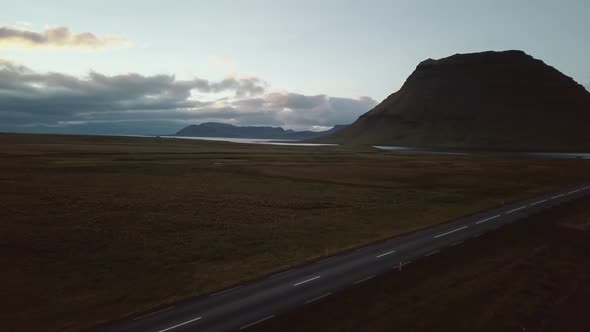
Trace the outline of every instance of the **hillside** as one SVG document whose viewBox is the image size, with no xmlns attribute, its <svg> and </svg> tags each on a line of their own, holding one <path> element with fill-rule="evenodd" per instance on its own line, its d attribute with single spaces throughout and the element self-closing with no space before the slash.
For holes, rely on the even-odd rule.
<svg viewBox="0 0 590 332">
<path fill-rule="evenodd" d="M 331 130 L 317 132 L 313 131 L 300 131 L 286 130 L 280 127 L 258 126 L 236 126 L 229 124 L 213 122 L 208 122 L 197 125 L 190 125 L 182 129 L 175 134 L 177 136 L 204 137 L 246 138 L 271 139 L 287 139 L 294 140 L 313 139 L 334 133 L 345 126 L 340 125 L 334 126 Z"/>
<path fill-rule="evenodd" d="M 566 75 L 521 51 L 490 52 L 459 54 L 438 60 L 429 59 L 421 62 L 399 90 L 388 97 L 380 104 L 346 128 L 332 135 L 319 139 L 323 142 L 347 144 L 397 145 L 423 147 L 551 151 L 590 151 L 590 132 L 587 126 L 590 121 L 590 93 L 582 86 Z"/>
</svg>

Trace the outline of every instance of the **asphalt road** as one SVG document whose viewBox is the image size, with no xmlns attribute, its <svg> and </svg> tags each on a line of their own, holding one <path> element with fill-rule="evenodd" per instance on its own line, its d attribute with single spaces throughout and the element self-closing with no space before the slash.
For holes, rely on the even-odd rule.
<svg viewBox="0 0 590 332">
<path fill-rule="evenodd" d="M 403 270 L 403 266 L 422 257 L 433 255 L 444 249 L 477 237 L 482 234 L 569 200 L 590 193 L 590 186 L 581 186 L 565 191 L 547 194 L 482 212 L 364 247 L 270 276 L 251 283 L 242 285 L 203 297 L 185 301 L 100 327 L 94 330 L 104 332 L 229 331 L 246 330 L 250 327 L 271 319 L 290 309 L 318 300 L 349 286 L 366 281 L 379 274 L 394 270 Z"/>
</svg>

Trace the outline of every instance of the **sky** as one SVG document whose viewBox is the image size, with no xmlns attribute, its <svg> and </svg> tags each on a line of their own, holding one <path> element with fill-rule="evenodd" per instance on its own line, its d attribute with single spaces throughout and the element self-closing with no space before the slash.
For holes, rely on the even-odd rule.
<svg viewBox="0 0 590 332">
<path fill-rule="evenodd" d="M 172 134 L 186 125 L 214 121 L 243 125 L 267 125 L 299 130 L 322 130 L 337 124 L 349 124 L 399 88 L 421 60 L 477 51 L 518 49 L 544 61 L 586 86 L 590 86 L 590 7 L 588 0 L 547 1 L 543 0 L 427 0 L 407 1 L 385 0 L 314 0 L 154 1 L 148 0 L 54 1 L 0 1 L 0 131 L 119 134 Z"/>
</svg>

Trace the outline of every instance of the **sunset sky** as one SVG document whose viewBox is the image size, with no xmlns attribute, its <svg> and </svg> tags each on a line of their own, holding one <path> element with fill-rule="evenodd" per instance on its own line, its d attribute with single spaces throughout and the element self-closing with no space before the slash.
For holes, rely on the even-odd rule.
<svg viewBox="0 0 590 332">
<path fill-rule="evenodd" d="M 587 0 L 573 1 L 434 1 L 318 1 L 264 1 L 260 0 L 240 1 L 33 1 L 2 1 L 0 16 L 0 131 L 29 132 L 136 134 L 170 134 L 188 124 L 215 121 L 244 125 L 269 125 L 295 129 L 325 129 L 334 125 L 350 123 L 400 87 L 419 62 L 428 58 L 439 58 L 459 53 L 493 50 L 520 49 L 558 69 L 587 87 L 590 82 L 590 7 Z"/>
</svg>

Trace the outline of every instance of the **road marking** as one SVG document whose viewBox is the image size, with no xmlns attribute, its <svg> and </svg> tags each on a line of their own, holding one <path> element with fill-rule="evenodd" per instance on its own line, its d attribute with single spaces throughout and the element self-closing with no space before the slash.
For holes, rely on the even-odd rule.
<svg viewBox="0 0 590 332">
<path fill-rule="evenodd" d="M 376 256 L 376 258 L 380 258 L 385 256 L 388 255 L 389 255 L 396 252 L 396 250 L 392 250 L 392 251 L 387 252 Z"/>
<path fill-rule="evenodd" d="M 412 263 L 411 259 L 410 261 L 404 262 L 402 263 L 402 267 L 403 265 L 407 265 L 411 263 Z"/>
<path fill-rule="evenodd" d="M 233 290 L 237 289 L 244 286 L 240 285 L 238 286 L 236 286 L 232 288 L 224 290 L 221 291 L 210 295 L 212 298 L 212 296 L 216 296 Z"/>
<path fill-rule="evenodd" d="M 581 190 L 576 190 L 568 192 L 568 194 L 573 194 L 578 192 Z"/>
<path fill-rule="evenodd" d="M 521 207 L 511 210 L 505 213 L 508 214 L 509 214 L 523 209 L 527 207 L 528 206 L 521 206 Z"/>
<path fill-rule="evenodd" d="M 590 189 L 590 186 L 583 188 L 583 190 L 587 190 Z"/>
<path fill-rule="evenodd" d="M 477 222 L 474 224 L 480 224 L 493 219 L 500 217 L 500 215 L 495 215 L 495 216 L 487 218 L 488 219 L 484 219 Z"/>
<path fill-rule="evenodd" d="M 556 196 L 555 196 L 550 199 L 555 199 L 565 196 L 565 194 L 561 194 Z"/>
<path fill-rule="evenodd" d="M 174 308 L 174 306 L 172 306 L 167 308 L 166 308 L 153 312 L 137 317 L 133 319 L 134 321 L 142 319 L 159 313 L 167 311 Z"/>
<path fill-rule="evenodd" d="M 325 294 L 313 299 L 306 302 L 304 303 L 307 304 L 308 304 L 323 298 L 327 296 L 331 295 L 331 293 L 327 293 Z"/>
<path fill-rule="evenodd" d="M 355 282 L 354 283 L 354 284 L 358 284 L 373 278 L 375 277 L 375 275 L 371 275 L 371 276 L 365 278 L 357 281 Z"/>
<path fill-rule="evenodd" d="M 453 247 L 461 244 L 465 241 L 458 241 L 460 242 L 456 242 L 450 245 L 449 247 Z"/>
<path fill-rule="evenodd" d="M 425 255 L 425 257 L 427 257 L 431 256 L 440 252 L 440 250 L 435 250 L 437 251 L 434 251 L 430 253 Z"/>
<path fill-rule="evenodd" d="M 530 204 L 530 206 L 534 206 L 545 202 L 548 200 L 546 199 Z"/>
<path fill-rule="evenodd" d="M 274 278 L 285 274 L 290 272 L 294 270 L 292 269 L 288 269 L 290 270 L 287 270 L 277 274 L 271 276 L 270 278 Z"/>
<path fill-rule="evenodd" d="M 445 233 L 434 236 L 434 238 L 437 238 L 445 236 L 462 230 L 467 228 L 470 226 L 466 226 L 459 228 Z"/>
<path fill-rule="evenodd" d="M 476 238 L 482 235 L 481 232 L 480 234 L 475 235 L 471 238 Z"/>
<path fill-rule="evenodd" d="M 275 316 L 273 315 L 272 315 L 265 318 L 261 319 L 257 321 L 244 326 L 239 329 L 242 330 L 257 324 L 272 318 Z"/>
<path fill-rule="evenodd" d="M 200 320 L 203 317 L 199 317 L 195 318 L 173 326 L 157 331 L 159 332 L 163 332 L 171 330 L 184 325 Z"/>
<path fill-rule="evenodd" d="M 309 282 L 317 279 L 321 277 L 320 276 L 316 276 L 316 277 L 311 278 L 297 283 L 292 286 L 298 286 Z"/>
</svg>

